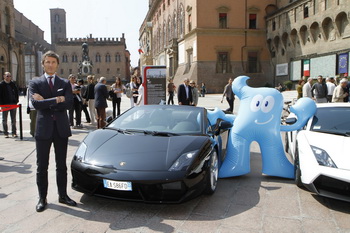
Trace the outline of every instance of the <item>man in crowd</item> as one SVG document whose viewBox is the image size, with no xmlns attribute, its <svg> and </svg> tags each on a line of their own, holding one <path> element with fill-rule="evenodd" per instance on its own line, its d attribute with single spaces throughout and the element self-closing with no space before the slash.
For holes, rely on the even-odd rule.
<svg viewBox="0 0 350 233">
<path fill-rule="evenodd" d="M 231 112 L 233 112 L 234 106 L 234 98 L 235 100 L 234 94 L 232 90 L 232 83 L 233 81 L 231 77 L 228 81 L 228 83 L 224 88 L 224 90 L 222 98 L 221 103 L 223 102 L 223 98 L 226 97 L 226 99 L 229 105 L 229 108 L 225 110 Z"/>
<path fill-rule="evenodd" d="M 310 76 L 307 80 L 307 81 L 303 86 L 302 93 L 302 97 L 308 97 L 312 99 L 311 89 L 312 87 L 313 80 Z"/>
<path fill-rule="evenodd" d="M 336 87 L 334 83 L 334 78 L 332 77 L 328 77 L 326 78 L 327 92 L 327 100 L 328 102 L 332 102 L 332 97 L 335 87 Z"/>
<path fill-rule="evenodd" d="M 16 105 L 19 101 L 19 96 L 18 89 L 14 82 L 12 80 L 12 76 L 10 72 L 5 72 L 3 76 L 3 80 L 0 84 L 0 105 Z M 3 134 L 4 132 L 5 138 L 9 138 L 8 125 L 7 126 L 8 113 L 10 113 L 12 130 L 12 137 L 17 138 L 16 127 L 16 114 L 17 108 L 12 108 L 14 109 L 2 111 Z"/>
<path fill-rule="evenodd" d="M 76 76 L 72 74 L 70 74 L 68 78 L 70 82 L 72 89 L 73 98 L 74 100 L 73 105 L 71 109 L 69 109 L 69 116 L 70 124 L 74 129 L 78 129 L 82 128 L 81 119 L 82 102 L 82 98 L 80 94 L 81 93 L 80 89 L 82 88 L 76 84 Z M 75 118 L 76 124 L 77 125 L 74 125 L 74 120 Z M 74 113 L 75 113 L 75 117 L 74 118 Z"/>
<path fill-rule="evenodd" d="M 109 95 L 108 92 L 106 85 L 106 79 L 105 77 L 101 77 L 99 81 L 95 86 L 94 90 L 95 106 L 97 114 L 97 128 L 103 128 L 106 124 L 106 109 L 108 105 L 107 104 L 107 99 Z"/>
<path fill-rule="evenodd" d="M 332 102 L 345 102 L 345 98 L 348 97 L 349 94 L 345 91 L 345 89 L 348 83 L 348 80 L 346 78 L 342 78 L 344 79 L 341 79 L 340 83 L 334 90 L 333 95 Z"/>
<path fill-rule="evenodd" d="M 320 74 L 317 79 L 317 83 L 316 83 L 312 86 L 311 91 L 312 96 L 316 101 L 318 103 L 327 103 L 327 94 L 328 96 L 327 86 L 324 81 L 323 77 Z"/>
<path fill-rule="evenodd" d="M 190 82 L 188 78 L 185 78 L 183 84 L 179 85 L 177 93 L 178 97 L 178 104 L 181 105 L 191 105 L 193 101 L 192 98 L 192 93 L 190 85 L 189 87 L 189 82 Z"/>
</svg>

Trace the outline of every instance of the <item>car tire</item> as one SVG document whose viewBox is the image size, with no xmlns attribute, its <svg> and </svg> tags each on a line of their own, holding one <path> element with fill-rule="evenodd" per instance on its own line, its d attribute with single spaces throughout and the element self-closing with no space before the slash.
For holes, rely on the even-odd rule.
<svg viewBox="0 0 350 233">
<path fill-rule="evenodd" d="M 211 155 L 209 162 L 207 175 L 206 180 L 206 187 L 204 191 L 205 194 L 211 195 L 216 191 L 218 179 L 219 166 L 219 162 L 218 157 L 216 150 L 214 150 Z"/>
<path fill-rule="evenodd" d="M 295 166 L 295 184 L 300 188 L 304 188 L 304 186 L 301 180 L 301 171 L 300 167 L 299 156 L 298 147 L 296 147 L 295 156 L 294 164 Z"/>
</svg>

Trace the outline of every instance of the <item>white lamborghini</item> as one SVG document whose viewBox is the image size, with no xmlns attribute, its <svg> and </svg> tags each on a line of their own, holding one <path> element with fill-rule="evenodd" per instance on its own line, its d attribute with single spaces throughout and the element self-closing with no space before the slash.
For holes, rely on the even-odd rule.
<svg viewBox="0 0 350 233">
<path fill-rule="evenodd" d="M 295 182 L 300 187 L 304 186 L 310 191 L 322 196 L 333 198 L 345 201 L 350 201 L 350 103 L 329 103 L 325 104 L 317 104 L 317 110 L 313 118 L 311 118 L 302 130 L 289 132 L 286 134 L 285 147 L 286 151 L 291 155 L 294 160 L 295 166 Z"/>
</svg>

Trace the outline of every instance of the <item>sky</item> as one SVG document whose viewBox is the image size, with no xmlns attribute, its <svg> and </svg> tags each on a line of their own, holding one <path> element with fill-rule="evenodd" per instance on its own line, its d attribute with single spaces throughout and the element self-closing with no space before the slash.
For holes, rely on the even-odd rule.
<svg viewBox="0 0 350 233">
<path fill-rule="evenodd" d="M 61 8 L 66 11 L 67 33 L 67 38 L 84 38 L 92 34 L 93 38 L 115 37 L 121 38 L 123 32 L 125 35 L 126 45 L 131 55 L 131 65 L 135 67 L 138 63 L 139 55 L 138 51 L 139 47 L 139 30 L 148 10 L 148 0 L 13 0 L 14 7 L 26 17 L 44 31 L 44 39 L 51 44 L 50 13 L 50 9 L 55 8 Z"/>
</svg>

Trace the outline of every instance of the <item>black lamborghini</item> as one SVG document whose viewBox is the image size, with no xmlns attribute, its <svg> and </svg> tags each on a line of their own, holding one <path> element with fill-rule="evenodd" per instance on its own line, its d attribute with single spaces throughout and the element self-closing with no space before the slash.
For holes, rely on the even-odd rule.
<svg viewBox="0 0 350 233">
<path fill-rule="evenodd" d="M 202 193 L 213 194 L 217 186 L 219 168 L 225 157 L 228 134 L 233 124 L 229 122 L 218 119 L 215 125 L 210 124 L 207 117 L 207 109 L 198 107 L 187 106 L 153 105 L 132 108 L 121 115 L 104 128 L 89 133 L 80 145 L 73 158 L 71 168 L 73 178 L 72 188 L 83 193 L 122 200 L 129 200 L 156 203 L 179 203 L 194 197 Z"/>
</svg>

